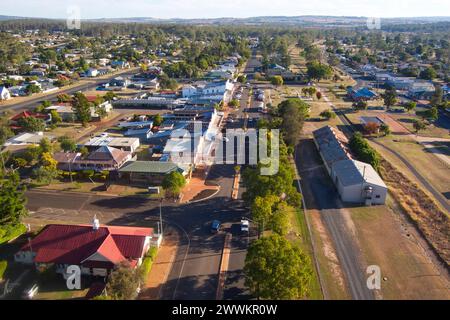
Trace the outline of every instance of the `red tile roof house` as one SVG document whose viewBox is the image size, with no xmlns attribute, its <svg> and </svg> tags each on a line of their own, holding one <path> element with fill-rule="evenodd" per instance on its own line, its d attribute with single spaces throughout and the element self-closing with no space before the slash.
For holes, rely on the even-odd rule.
<svg viewBox="0 0 450 320">
<path fill-rule="evenodd" d="M 84 159 L 80 153 L 70 152 L 56 152 L 53 157 L 58 163 L 58 169 L 68 171 L 74 171 L 87 170 L 89 169 L 97 171 L 112 171 L 120 169 L 125 163 L 133 159 L 131 152 L 118 149 L 111 147 L 103 146 L 87 155 Z"/>
<path fill-rule="evenodd" d="M 51 121 L 51 117 L 49 114 L 35 113 L 27 111 L 24 111 L 14 116 L 10 119 L 10 128 L 13 130 L 20 130 L 23 128 L 19 125 L 19 121 L 24 118 L 28 118 L 31 117 L 40 119 L 44 120 L 45 123 L 49 123 Z"/>
<path fill-rule="evenodd" d="M 159 247 L 162 237 L 154 232 L 153 228 L 148 228 L 117 226 L 101 226 L 96 218 L 91 225 L 62 225 L 56 224 L 48 225 L 32 240 L 21 248 L 15 255 L 15 262 L 33 265 L 38 269 L 56 266 L 56 272 L 66 277 L 67 266 L 76 265 L 80 267 L 82 275 L 99 276 L 104 277 L 118 264 L 127 260 L 133 268 L 141 265 L 144 256 L 150 247 L 155 246 Z"/>
</svg>

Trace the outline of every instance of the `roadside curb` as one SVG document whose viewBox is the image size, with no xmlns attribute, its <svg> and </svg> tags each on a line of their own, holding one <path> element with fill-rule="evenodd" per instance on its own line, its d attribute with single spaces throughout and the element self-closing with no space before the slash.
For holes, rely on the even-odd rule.
<svg viewBox="0 0 450 320">
<path fill-rule="evenodd" d="M 149 198 L 142 196 L 130 195 L 130 196 L 114 194 L 107 193 L 89 192 L 66 191 L 63 190 L 35 187 L 37 188 L 28 189 L 27 192 L 53 193 L 56 194 L 61 193 L 66 194 L 79 195 L 83 195 L 87 196 L 92 195 L 108 197 L 113 197 L 120 198 L 120 197 L 132 199 L 155 201 L 160 199 L 155 199 Z"/>
<path fill-rule="evenodd" d="M 228 268 L 230 253 L 230 245 L 232 237 L 232 233 L 227 233 L 225 237 L 224 244 L 222 251 L 220 264 L 218 276 L 218 285 L 216 293 L 216 300 L 222 300 L 223 298 L 223 293 L 226 277 L 226 275 Z"/>
<path fill-rule="evenodd" d="M 209 195 L 209 196 L 198 200 L 192 201 L 193 200 L 186 202 L 186 204 L 190 204 L 197 203 L 208 200 L 212 198 L 218 194 L 221 190 L 221 188 L 219 185 L 218 188 L 212 195 Z"/>
</svg>

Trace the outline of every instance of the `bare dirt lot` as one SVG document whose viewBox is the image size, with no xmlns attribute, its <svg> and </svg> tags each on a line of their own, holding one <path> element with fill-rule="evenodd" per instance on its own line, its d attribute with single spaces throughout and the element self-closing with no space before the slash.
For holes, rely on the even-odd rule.
<svg viewBox="0 0 450 320">
<path fill-rule="evenodd" d="M 426 299 L 440 299 L 445 300 L 450 299 L 448 278 L 436 268 L 426 249 L 421 244 L 419 237 L 411 226 L 387 206 L 380 206 L 376 207 L 366 207 L 350 209 L 353 220 L 356 226 L 357 237 L 365 259 L 369 265 L 378 265 L 381 269 L 381 276 L 386 279 L 381 282 L 380 299 L 413 299 L 417 300 Z"/>
</svg>

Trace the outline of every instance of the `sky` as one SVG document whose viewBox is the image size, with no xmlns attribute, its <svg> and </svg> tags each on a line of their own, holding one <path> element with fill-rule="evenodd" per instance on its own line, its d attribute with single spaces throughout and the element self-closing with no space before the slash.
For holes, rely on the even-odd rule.
<svg viewBox="0 0 450 320">
<path fill-rule="evenodd" d="M 435 16 L 450 16 L 450 1 L 446 0 L 218 0 L 83 0 L 2 0 L 0 15 L 52 18 L 66 18 L 74 12 L 73 7 L 78 8 L 82 19 L 105 18 L 143 17 L 164 18 L 206 18 L 235 17 L 239 18 L 261 16 L 287 16 L 310 15 L 354 16 L 377 17 L 412 17 Z"/>
</svg>

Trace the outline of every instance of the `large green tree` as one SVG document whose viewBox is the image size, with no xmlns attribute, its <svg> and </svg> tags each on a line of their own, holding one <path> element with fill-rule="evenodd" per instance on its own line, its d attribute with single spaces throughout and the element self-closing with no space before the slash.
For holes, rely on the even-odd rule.
<svg viewBox="0 0 450 320">
<path fill-rule="evenodd" d="M 27 215 L 28 212 L 25 206 L 26 204 L 26 199 L 24 195 L 24 191 L 20 184 L 20 179 L 19 175 L 15 172 L 8 175 L 0 178 L 0 226 L 9 225 L 14 225 L 20 222 L 21 218 Z"/>
<path fill-rule="evenodd" d="M 259 298 L 275 300 L 286 300 L 307 298 L 311 291 L 311 283 L 313 275 L 313 271 L 311 262 L 308 256 L 301 251 L 298 247 L 293 245 L 283 237 L 277 234 L 276 234 L 256 240 L 250 246 L 246 257 L 244 271 L 246 279 L 246 284 L 250 289 L 253 294 Z"/>
<path fill-rule="evenodd" d="M 74 94 L 73 101 L 73 108 L 75 112 L 77 119 L 84 125 L 82 126 L 86 126 L 87 124 L 91 119 L 91 110 L 90 108 L 91 106 L 88 100 L 84 94 L 80 92 L 78 92 Z"/>
<path fill-rule="evenodd" d="M 74 152 L 77 148 L 76 142 L 74 140 L 67 136 L 63 136 L 57 139 L 60 144 L 61 148 L 64 152 Z"/>
<path fill-rule="evenodd" d="M 284 100 L 278 107 L 278 114 L 282 119 L 281 129 L 283 133 L 284 137 L 286 143 L 291 146 L 295 146 L 300 138 L 303 127 L 304 121 L 308 118 L 309 114 L 309 106 L 305 102 L 300 99 L 296 98 Z"/>
<path fill-rule="evenodd" d="M 382 96 L 384 101 L 384 105 L 389 108 L 393 106 L 397 103 L 397 94 L 395 88 L 394 88 L 391 87 L 386 89 L 384 94 Z"/>
<path fill-rule="evenodd" d="M 36 132 L 43 131 L 45 128 L 45 123 L 42 119 L 33 117 L 25 117 L 18 120 L 18 124 L 22 127 L 24 131 L 29 132 Z"/>
<path fill-rule="evenodd" d="M 331 77 L 333 73 L 333 69 L 329 66 L 318 61 L 313 61 L 308 63 L 307 64 L 307 74 L 309 78 L 310 79 L 319 81 L 323 79 L 327 79 Z"/>
<path fill-rule="evenodd" d="M 162 186 L 170 195 L 177 196 L 180 194 L 181 190 L 186 184 L 186 180 L 184 176 L 179 172 L 178 171 L 174 171 L 165 176 L 165 177 L 162 183 Z"/>
</svg>

